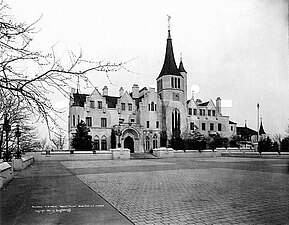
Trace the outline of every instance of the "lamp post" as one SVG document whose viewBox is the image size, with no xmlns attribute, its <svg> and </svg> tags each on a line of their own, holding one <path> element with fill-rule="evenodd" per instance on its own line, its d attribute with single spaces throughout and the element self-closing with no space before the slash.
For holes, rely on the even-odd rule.
<svg viewBox="0 0 289 225">
<path fill-rule="evenodd" d="M 120 129 L 120 125 L 119 125 L 117 126 L 116 127 L 116 134 L 118 137 L 118 148 L 121 148 L 120 137 L 122 135 L 122 131 Z"/>
<path fill-rule="evenodd" d="M 21 158 L 21 153 L 19 147 L 19 138 L 21 135 L 21 133 L 19 129 L 19 125 L 17 125 L 16 128 L 15 134 L 17 138 L 17 147 L 16 158 Z"/>
<path fill-rule="evenodd" d="M 6 112 L 4 115 L 4 119 L 3 130 L 6 131 L 6 150 L 4 159 L 7 161 L 10 161 L 10 155 L 8 147 L 8 135 L 11 130 L 11 125 L 9 125 L 8 116 L 8 115 Z"/>
</svg>

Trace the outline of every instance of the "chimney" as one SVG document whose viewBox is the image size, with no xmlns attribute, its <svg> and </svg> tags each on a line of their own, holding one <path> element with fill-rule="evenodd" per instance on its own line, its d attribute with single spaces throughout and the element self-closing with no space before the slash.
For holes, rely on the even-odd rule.
<svg viewBox="0 0 289 225">
<path fill-rule="evenodd" d="M 216 100 L 216 103 L 217 113 L 221 115 L 221 99 L 219 96 Z"/>
<path fill-rule="evenodd" d="M 119 90 L 119 96 L 122 97 L 124 93 L 124 90 L 122 86 Z"/>
<path fill-rule="evenodd" d="M 192 92 L 191 100 L 194 100 L 195 98 L 195 93 L 193 89 Z"/>
<path fill-rule="evenodd" d="M 107 86 L 104 86 L 102 90 L 103 90 L 103 96 L 108 96 L 108 90 Z"/>
<path fill-rule="evenodd" d="M 139 98 L 139 88 L 137 84 L 133 84 L 132 91 L 132 98 Z"/>
</svg>

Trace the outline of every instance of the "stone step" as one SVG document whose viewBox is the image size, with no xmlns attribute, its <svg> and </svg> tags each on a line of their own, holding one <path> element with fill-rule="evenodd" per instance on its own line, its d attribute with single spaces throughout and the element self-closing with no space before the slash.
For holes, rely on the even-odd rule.
<svg viewBox="0 0 289 225">
<path fill-rule="evenodd" d="M 156 159 L 159 158 L 151 154 L 145 153 L 131 153 L 130 155 L 130 159 Z"/>
</svg>

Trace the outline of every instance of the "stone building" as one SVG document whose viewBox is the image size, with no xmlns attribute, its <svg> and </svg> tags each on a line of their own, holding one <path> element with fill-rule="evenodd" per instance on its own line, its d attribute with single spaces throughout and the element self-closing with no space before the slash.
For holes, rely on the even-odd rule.
<svg viewBox="0 0 289 225">
<path fill-rule="evenodd" d="M 69 138 L 70 142 L 78 124 L 81 120 L 85 121 L 90 130 L 93 142 L 93 148 L 97 150 L 107 150 L 111 148 L 122 147 L 129 148 L 131 152 L 147 152 L 153 149 L 160 147 L 162 140 L 166 141 L 161 145 L 168 145 L 172 138 L 186 138 L 192 132 L 196 130 L 205 135 L 212 135 L 218 133 L 224 137 L 229 137 L 236 134 L 236 123 L 229 121 L 229 116 L 222 116 L 221 103 L 221 98 L 217 97 L 215 105 L 212 100 L 203 102 L 199 99 L 194 100 L 194 95 L 189 99 L 187 99 L 188 94 L 187 87 L 187 73 L 181 60 L 178 67 L 175 61 L 170 30 L 168 30 L 168 34 L 165 57 L 162 69 L 156 80 L 157 84 L 157 89 L 144 87 L 141 90 L 137 84 L 133 84 L 131 92 L 127 92 L 121 87 L 119 91 L 119 96 L 110 96 L 106 86 L 102 89 L 102 93 L 96 89 L 90 94 L 80 94 L 72 88 L 71 99 L 69 105 Z"/>
</svg>

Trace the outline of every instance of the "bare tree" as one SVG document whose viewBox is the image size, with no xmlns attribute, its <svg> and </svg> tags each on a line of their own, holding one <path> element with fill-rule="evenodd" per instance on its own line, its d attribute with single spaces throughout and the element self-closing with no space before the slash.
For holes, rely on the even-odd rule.
<svg viewBox="0 0 289 225">
<path fill-rule="evenodd" d="M 57 149 L 62 150 L 64 148 L 65 140 L 65 135 L 62 131 L 58 131 L 60 132 L 54 134 L 54 136 L 51 140 L 56 147 Z"/>
<path fill-rule="evenodd" d="M 63 63 L 67 60 L 63 57 L 57 58 L 55 54 L 54 47 L 51 48 L 51 52 L 47 53 L 31 50 L 30 45 L 33 40 L 33 36 L 36 32 L 35 27 L 36 22 L 32 24 L 19 23 L 14 21 L 9 15 L 9 8 L 2 0 L 0 3 L 0 89 L 5 91 L 5 93 L 15 97 L 17 100 L 28 107 L 30 112 L 44 119 L 49 127 L 52 121 L 55 125 L 55 113 L 57 112 L 53 107 L 48 97 L 48 94 L 57 91 L 69 98 L 68 88 L 79 79 L 89 82 L 86 74 L 91 71 L 100 71 L 107 72 L 121 70 L 127 62 L 114 64 L 109 62 L 95 62 L 84 60 L 81 52 L 77 55 L 70 52 L 67 53 L 67 58 L 69 58 L 69 63 Z M 5 104 L 5 100 L 1 99 L 2 104 Z"/>
</svg>

